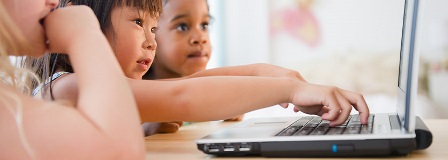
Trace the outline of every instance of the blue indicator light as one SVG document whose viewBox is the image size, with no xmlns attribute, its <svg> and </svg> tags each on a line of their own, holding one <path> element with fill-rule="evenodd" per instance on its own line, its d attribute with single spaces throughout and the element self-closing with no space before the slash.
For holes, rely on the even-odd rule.
<svg viewBox="0 0 448 160">
<path fill-rule="evenodd" d="M 337 145 L 335 144 L 333 144 L 332 147 L 332 152 L 335 153 L 338 151 Z"/>
</svg>

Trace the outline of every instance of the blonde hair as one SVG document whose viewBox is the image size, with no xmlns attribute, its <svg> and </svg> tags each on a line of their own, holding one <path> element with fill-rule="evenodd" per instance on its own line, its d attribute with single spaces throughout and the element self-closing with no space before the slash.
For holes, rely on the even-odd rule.
<svg viewBox="0 0 448 160">
<path fill-rule="evenodd" d="M 18 28 L 12 20 L 3 5 L 3 2 L 0 2 L 0 77 L 2 82 L 10 85 L 17 89 L 23 93 L 30 93 L 31 89 L 28 82 L 33 76 L 32 72 L 28 70 L 23 68 L 19 68 L 12 64 L 8 53 L 25 53 L 29 51 L 29 46 L 27 41 L 21 32 L 17 28 Z M 15 63 L 21 63 L 24 57 L 18 57 Z"/>
<path fill-rule="evenodd" d="M 30 83 L 28 82 L 32 79 L 36 79 L 38 81 L 37 77 L 29 70 L 23 68 L 19 68 L 12 64 L 8 53 L 25 53 L 29 51 L 29 49 L 27 41 L 21 32 L 17 29 L 17 27 L 10 17 L 9 14 L 4 7 L 3 2 L 4 1 L 0 1 L 0 82 L 11 86 L 17 89 L 17 91 L 22 93 L 29 94 L 31 93 Z M 35 156 L 26 138 L 22 122 L 23 118 L 23 105 L 21 100 L 17 92 L 9 92 L 6 90 L 0 90 L 0 104 L 3 104 L 6 109 L 12 114 L 15 120 L 20 140 L 24 148 L 30 157 L 34 159 Z"/>
</svg>

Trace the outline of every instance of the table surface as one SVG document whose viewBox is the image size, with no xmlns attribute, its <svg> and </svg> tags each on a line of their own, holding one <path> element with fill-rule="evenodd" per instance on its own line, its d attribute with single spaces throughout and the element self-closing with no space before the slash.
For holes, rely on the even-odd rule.
<svg viewBox="0 0 448 160">
<path fill-rule="evenodd" d="M 198 150 L 196 145 L 195 140 L 203 137 L 219 129 L 235 124 L 235 122 L 229 122 L 216 121 L 212 122 L 204 122 L 196 123 L 181 127 L 181 128 L 178 132 L 170 134 L 158 134 L 151 136 L 145 138 L 146 148 L 147 152 L 146 157 L 148 159 L 183 159 L 181 160 L 190 159 L 267 159 L 264 157 L 216 157 L 212 155 L 208 155 Z M 448 124 L 448 119 L 429 119 L 424 121 L 431 131 L 433 135 L 433 143 L 428 149 L 415 151 L 406 156 L 394 157 L 368 158 L 369 159 L 446 159 L 448 156 L 448 127 L 442 127 Z M 320 159 L 318 158 L 301 158 L 304 159 Z M 269 158 L 272 159 L 285 159 L 283 158 Z"/>
</svg>

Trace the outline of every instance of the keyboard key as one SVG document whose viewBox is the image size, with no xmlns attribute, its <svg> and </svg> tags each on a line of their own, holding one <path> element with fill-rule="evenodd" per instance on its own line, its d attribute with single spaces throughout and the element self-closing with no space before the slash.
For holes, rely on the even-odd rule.
<svg viewBox="0 0 448 160">
<path fill-rule="evenodd" d="M 334 127 L 330 128 L 326 134 L 327 135 L 333 135 L 342 134 L 345 129 L 344 127 Z"/>
<path fill-rule="evenodd" d="M 328 120 L 325 120 L 321 121 L 321 122 L 318 127 L 331 127 L 329 125 L 329 121 Z"/>
<path fill-rule="evenodd" d="M 306 123 L 312 119 L 314 118 L 311 116 L 305 116 L 307 117 L 302 117 L 291 125 L 292 126 L 301 127 L 305 125 Z"/>
<path fill-rule="evenodd" d="M 312 130 L 313 132 L 314 128 L 308 127 L 304 127 L 302 128 L 294 134 L 293 133 L 294 136 L 301 135 L 308 135 Z"/>
<path fill-rule="evenodd" d="M 312 135 L 324 135 L 329 129 L 329 127 L 320 126 L 316 128 L 309 134 Z"/>
<path fill-rule="evenodd" d="M 366 125 L 362 125 L 360 130 L 360 134 L 371 134 L 372 133 L 373 125 L 372 124 L 368 124 Z"/>
<path fill-rule="evenodd" d="M 343 127 L 347 126 L 347 125 L 352 118 L 352 115 L 350 115 L 345 122 L 335 127 Z"/>
<path fill-rule="evenodd" d="M 287 128 L 278 134 L 278 136 L 289 136 L 293 134 L 299 129 L 300 129 L 300 127 L 292 126 L 288 128 Z"/>
<path fill-rule="evenodd" d="M 359 134 L 360 132 L 361 126 L 350 126 L 348 127 L 347 127 L 343 133 L 344 134 Z"/>
<path fill-rule="evenodd" d="M 322 120 L 321 117 L 314 117 L 313 119 L 308 122 L 305 126 L 305 127 L 309 127 L 313 128 L 317 127 Z"/>
</svg>

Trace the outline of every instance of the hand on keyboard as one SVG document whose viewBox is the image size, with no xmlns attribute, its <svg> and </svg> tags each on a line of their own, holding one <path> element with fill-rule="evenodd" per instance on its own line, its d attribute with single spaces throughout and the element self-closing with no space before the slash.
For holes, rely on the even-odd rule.
<svg viewBox="0 0 448 160">
<path fill-rule="evenodd" d="M 362 124 L 367 124 L 369 115 L 369 110 L 365 101 L 362 95 L 360 94 L 348 91 L 335 87 L 316 85 L 303 82 L 303 86 L 299 88 L 299 91 L 295 93 L 292 101 L 295 106 L 294 111 L 296 112 L 300 111 L 304 113 L 317 115 L 321 116 L 323 120 L 327 120 L 330 121 L 329 126 L 336 126 L 341 124 L 345 122 L 349 116 L 353 106 L 358 111 L 360 116 L 360 120 Z"/>
</svg>

